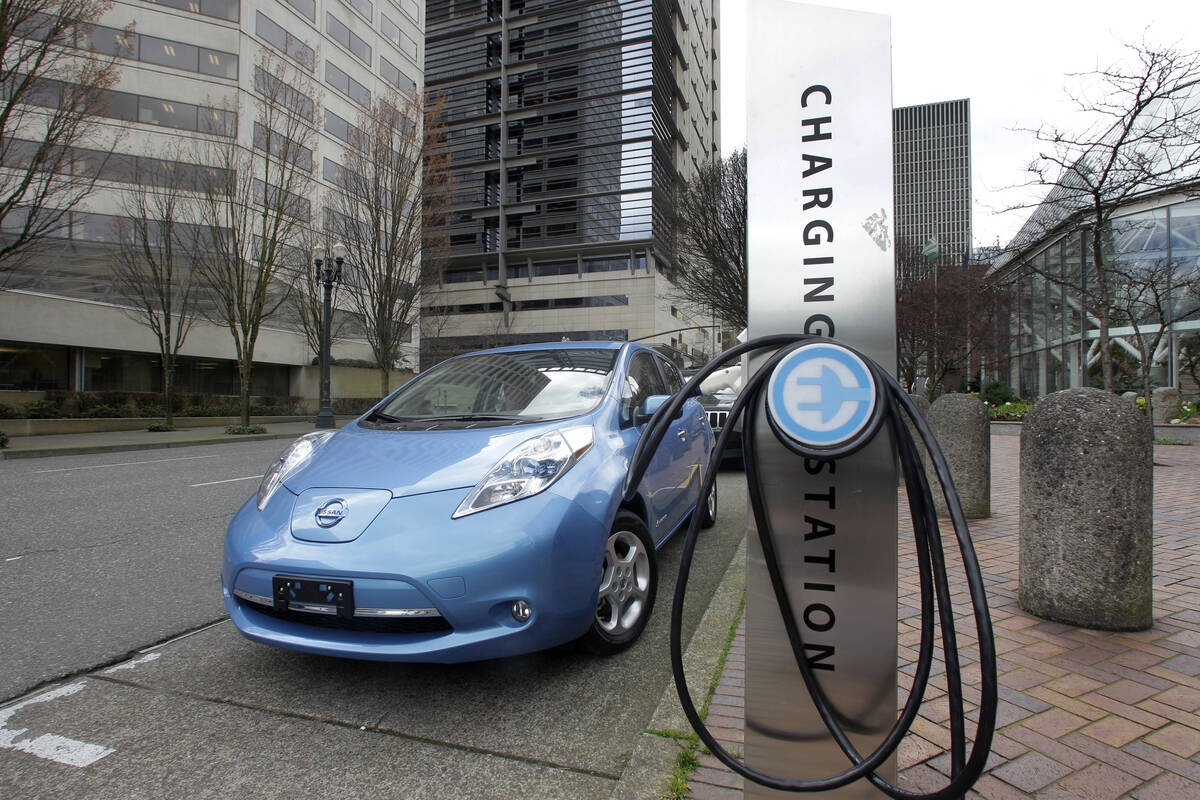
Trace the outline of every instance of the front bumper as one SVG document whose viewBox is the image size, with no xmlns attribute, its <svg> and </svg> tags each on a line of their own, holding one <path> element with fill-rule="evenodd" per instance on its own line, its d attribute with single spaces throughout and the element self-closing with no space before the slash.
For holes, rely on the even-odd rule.
<svg viewBox="0 0 1200 800">
<path fill-rule="evenodd" d="M 251 500 L 233 517 L 226 536 L 222 583 L 225 605 L 239 632 L 255 642 L 318 654 L 376 660 L 450 662 L 487 659 L 540 650 L 575 639 L 586 632 L 594 614 L 607 531 L 608 503 L 599 493 L 555 486 L 539 495 L 457 519 L 450 517 L 468 492 L 467 488 L 392 499 L 355 541 L 334 543 L 302 541 L 291 534 L 291 515 L 296 496 L 281 488 L 260 513 Z M 274 575 L 353 581 L 355 617 L 343 620 L 331 609 L 279 612 L 270 605 Z M 510 611 L 516 600 L 524 600 L 533 611 L 526 621 L 518 621 Z"/>
</svg>

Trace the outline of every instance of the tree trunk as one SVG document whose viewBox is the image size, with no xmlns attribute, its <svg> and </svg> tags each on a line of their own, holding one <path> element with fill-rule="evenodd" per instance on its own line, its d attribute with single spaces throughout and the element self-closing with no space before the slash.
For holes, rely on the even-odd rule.
<svg viewBox="0 0 1200 800">
<path fill-rule="evenodd" d="M 386 397 L 390 392 L 390 377 L 389 370 L 383 366 L 379 367 L 380 377 L 381 397 Z"/>
<path fill-rule="evenodd" d="M 163 359 L 163 383 L 164 415 L 165 423 L 168 428 L 173 427 L 173 410 L 172 406 L 173 384 L 173 359 L 169 356 Z"/>
<path fill-rule="evenodd" d="M 251 389 L 250 374 L 250 364 L 244 361 L 239 363 L 240 395 L 241 412 L 240 423 L 244 428 L 250 426 L 250 393 Z"/>
</svg>

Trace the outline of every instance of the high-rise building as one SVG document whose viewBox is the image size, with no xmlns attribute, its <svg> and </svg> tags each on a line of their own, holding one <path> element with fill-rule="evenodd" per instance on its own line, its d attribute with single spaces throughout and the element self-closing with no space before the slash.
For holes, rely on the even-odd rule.
<svg viewBox="0 0 1200 800">
<path fill-rule="evenodd" d="M 122 197 L 165 159 L 204 164 L 205 143 L 236 141 L 247 150 L 261 144 L 255 108 L 261 91 L 273 80 L 261 67 L 264 52 L 312 85 L 311 97 L 293 99 L 306 104 L 313 146 L 305 159 L 315 176 L 311 195 L 297 199 L 297 207 L 320 219 L 322 192 L 337 175 L 345 143 L 359 114 L 381 91 L 394 89 L 416 96 L 423 87 L 423 5 L 414 0 L 133 0 L 112 6 L 80 47 L 116 57 L 120 76 L 107 97 L 107 112 L 95 142 L 78 142 L 77 170 L 100 169 L 95 189 L 47 245 L 7 276 L 0 291 L 0 390 L 159 390 L 158 348 L 153 335 L 126 312 L 130 303 L 111 279 L 116 245 L 114 222 L 126 212 Z M 238 385 L 231 336 L 222 328 L 200 322 L 193 327 L 176 370 L 177 389 L 185 394 L 236 394 Z M 254 393 L 294 395 L 297 368 L 312 363 L 313 352 L 296 326 L 281 314 L 266 321 L 255 353 Z M 366 344 L 352 339 L 338 344 L 339 357 L 371 358 Z M 313 268 L 306 258 L 293 261 L 293 275 Z M 106 158 L 115 136 L 117 150 Z"/>
<path fill-rule="evenodd" d="M 426 80 L 431 95 L 441 95 L 456 188 L 449 228 L 450 253 L 438 288 L 427 294 L 422 311 L 422 366 L 477 347 L 551 339 L 648 339 L 692 358 L 712 351 L 712 319 L 690 320 L 672 304 L 669 278 L 673 265 L 669 208 L 677 185 L 718 154 L 718 0 L 430 0 L 427 5 Z"/>
<path fill-rule="evenodd" d="M 925 277 L 934 267 L 961 264 L 971 245 L 971 143 L 969 99 L 960 99 L 893 109 L 895 236 L 898 281 L 905 283 Z"/>
</svg>

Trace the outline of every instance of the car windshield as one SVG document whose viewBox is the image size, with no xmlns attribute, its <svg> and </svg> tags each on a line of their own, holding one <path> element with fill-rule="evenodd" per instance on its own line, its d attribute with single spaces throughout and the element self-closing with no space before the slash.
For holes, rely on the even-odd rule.
<svg viewBox="0 0 1200 800">
<path fill-rule="evenodd" d="M 379 422 L 454 421 L 495 422 L 499 423 L 560 419 L 588 412 L 599 403 L 604 394 L 615 363 L 617 351 L 613 349 L 562 348 L 481 354 L 446 361 L 419 376 L 370 417 Z"/>
</svg>

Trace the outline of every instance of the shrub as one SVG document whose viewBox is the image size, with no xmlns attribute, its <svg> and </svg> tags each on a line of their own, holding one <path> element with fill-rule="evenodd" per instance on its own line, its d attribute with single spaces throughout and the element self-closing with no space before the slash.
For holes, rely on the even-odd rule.
<svg viewBox="0 0 1200 800">
<path fill-rule="evenodd" d="M 58 404 L 50 400 L 43 399 L 29 402 L 25 404 L 23 411 L 25 417 L 31 419 L 50 419 L 60 417 Z"/>
<path fill-rule="evenodd" d="M 989 405 L 990 416 L 993 421 L 1022 421 L 1030 409 L 1030 404 L 1017 402 L 1008 402 L 1003 404 L 993 405 Z"/>
<path fill-rule="evenodd" d="M 0 419 L 11 419 L 20 418 L 22 412 L 19 411 L 17 407 L 11 406 L 0 402 Z"/>
<path fill-rule="evenodd" d="M 1016 397 L 1008 386 L 1002 382 L 998 381 L 992 381 L 983 386 L 979 394 L 980 398 L 990 406 L 997 406 L 1006 404 L 1014 401 Z"/>
<path fill-rule="evenodd" d="M 247 426 L 235 425 L 226 427 L 225 433 L 231 435 L 263 434 L 267 432 L 266 428 L 261 425 L 251 425 Z"/>
<path fill-rule="evenodd" d="M 155 422 L 157 423 L 152 423 L 147 426 L 147 430 L 151 432 L 168 432 L 176 430 L 174 427 L 161 422 Z"/>
<path fill-rule="evenodd" d="M 90 408 L 80 414 L 82 418 L 115 418 L 129 416 L 125 411 L 125 407 L 118 408 L 108 405 L 98 405 Z"/>
<path fill-rule="evenodd" d="M 4 431 L 0 429 L 0 449 L 7 447 L 9 440 L 8 434 Z"/>
</svg>

